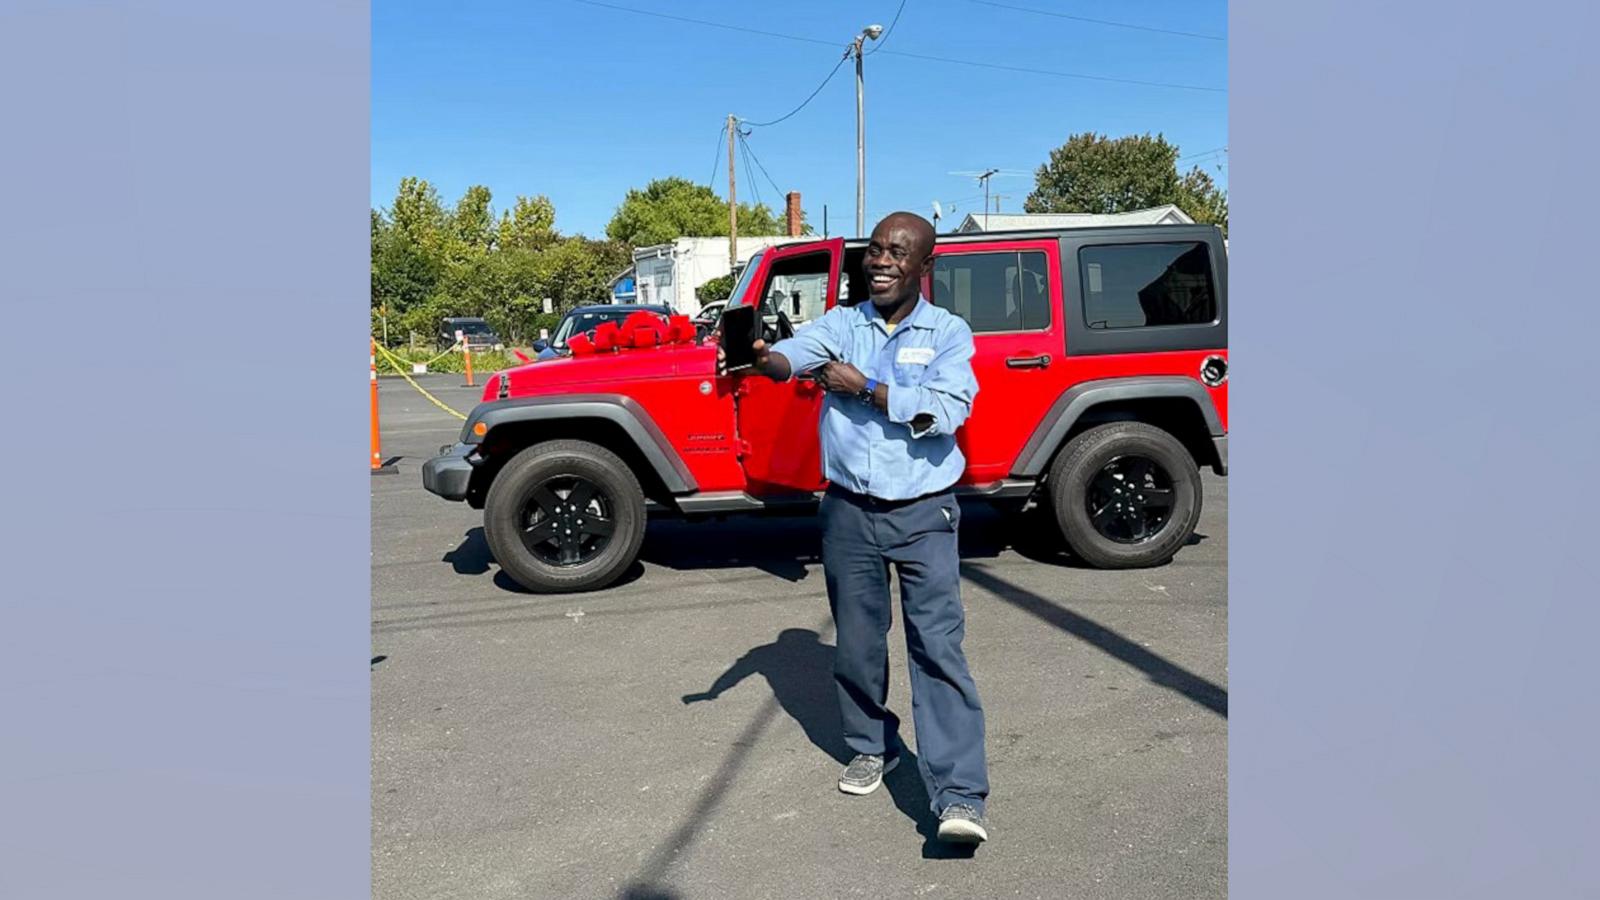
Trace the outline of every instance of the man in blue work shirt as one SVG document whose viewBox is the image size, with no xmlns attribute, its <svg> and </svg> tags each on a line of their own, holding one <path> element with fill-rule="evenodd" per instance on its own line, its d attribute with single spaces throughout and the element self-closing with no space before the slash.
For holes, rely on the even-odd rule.
<svg viewBox="0 0 1600 900">
<path fill-rule="evenodd" d="M 809 372 L 827 391 L 820 423 L 823 466 L 830 485 L 821 506 L 825 579 L 837 634 L 834 674 L 847 745 L 857 754 L 840 776 L 839 790 L 859 796 L 873 792 L 900 759 L 899 720 L 887 707 L 888 669 L 887 635 L 892 623 L 889 564 L 898 570 L 907 643 L 919 768 L 939 821 L 939 839 L 974 844 L 987 839 L 984 815 L 988 792 L 982 707 L 961 646 L 964 633 L 957 535 L 961 511 L 951 490 L 966 466 L 954 436 L 969 414 L 978 387 L 970 363 L 975 350 L 971 330 L 963 320 L 921 298 L 920 285 L 931 264 L 935 233 L 930 223 L 915 214 L 898 211 L 875 227 L 864 261 L 870 301 L 831 310 L 795 336 L 768 347 L 759 339 L 754 344 L 757 371 L 778 381 Z"/>
</svg>

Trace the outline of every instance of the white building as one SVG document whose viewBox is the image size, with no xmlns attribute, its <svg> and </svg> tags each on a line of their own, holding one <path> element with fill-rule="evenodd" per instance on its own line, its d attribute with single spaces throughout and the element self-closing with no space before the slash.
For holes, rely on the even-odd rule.
<svg viewBox="0 0 1600 900">
<path fill-rule="evenodd" d="M 956 233 L 968 233 L 998 231 L 1140 225 L 1194 224 L 1193 219 L 1176 206 L 1170 204 L 1152 208 L 1107 214 L 1081 213 L 1007 214 L 999 213 L 969 213 L 956 229 Z"/>
<path fill-rule="evenodd" d="M 683 237 L 667 243 L 634 250 L 632 267 L 612 280 L 613 302 L 668 305 L 677 313 L 693 316 L 699 313 L 702 304 L 695 292 L 704 282 L 731 274 L 728 237 Z M 800 192 L 790 191 L 784 197 L 784 225 L 787 235 L 738 237 L 736 247 L 737 262 L 743 266 L 755 254 L 763 249 L 781 244 L 814 239 L 802 236 L 803 224 Z M 790 285 L 786 282 L 773 288 L 782 287 L 791 304 L 819 305 L 825 300 L 809 296 L 815 292 L 810 285 Z"/>
<path fill-rule="evenodd" d="M 699 312 L 701 304 L 693 291 L 707 281 L 730 274 L 729 243 L 727 237 L 683 237 L 669 243 L 635 249 L 633 257 L 634 295 L 631 302 L 643 304 L 667 303 L 675 312 L 692 316 Z M 741 265 L 757 252 L 767 247 L 809 239 L 783 236 L 738 237 L 737 255 Z"/>
</svg>

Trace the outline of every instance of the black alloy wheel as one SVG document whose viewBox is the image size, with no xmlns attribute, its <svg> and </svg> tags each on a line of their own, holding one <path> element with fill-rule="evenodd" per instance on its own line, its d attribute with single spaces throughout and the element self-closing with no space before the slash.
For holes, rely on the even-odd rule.
<svg viewBox="0 0 1600 900">
<path fill-rule="evenodd" d="M 615 531 L 614 501 L 598 484 L 577 476 L 563 476 L 547 480 L 533 490 L 522 512 L 523 529 L 519 537 L 526 549 L 547 564 L 560 567 L 580 566 L 598 558 L 608 546 Z"/>
<path fill-rule="evenodd" d="M 1174 503 L 1174 494 L 1171 475 L 1155 461 L 1141 456 L 1119 456 L 1106 463 L 1091 481 L 1084 500 L 1090 521 L 1101 536 L 1121 544 L 1136 544 L 1150 540 L 1160 533 L 1170 519 Z"/>
</svg>

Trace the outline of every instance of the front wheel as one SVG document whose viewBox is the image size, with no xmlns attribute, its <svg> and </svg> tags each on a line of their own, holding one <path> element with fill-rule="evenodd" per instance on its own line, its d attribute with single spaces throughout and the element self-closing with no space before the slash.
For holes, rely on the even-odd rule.
<svg viewBox="0 0 1600 900">
<path fill-rule="evenodd" d="M 636 477 L 621 459 L 605 448 L 587 441 L 557 440 L 533 445 L 514 456 L 493 480 L 485 500 L 485 533 L 491 552 L 506 573 L 525 588 L 540 593 L 589 591 L 609 586 L 634 562 L 643 538 L 646 518 L 643 494 Z"/>
<path fill-rule="evenodd" d="M 1116 422 L 1094 427 L 1077 436 L 1064 447 L 1050 469 L 1049 486 L 1054 516 L 1071 552 L 1096 568 L 1112 569 L 1149 567 L 1167 563 L 1192 536 L 1201 512 L 1202 494 L 1198 469 L 1187 449 L 1170 433 L 1142 422 Z"/>
</svg>

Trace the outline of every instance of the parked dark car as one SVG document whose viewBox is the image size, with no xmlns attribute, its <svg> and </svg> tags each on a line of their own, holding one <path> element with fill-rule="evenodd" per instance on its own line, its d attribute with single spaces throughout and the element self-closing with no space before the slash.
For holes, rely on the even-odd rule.
<svg viewBox="0 0 1600 900">
<path fill-rule="evenodd" d="M 565 315 L 550 339 L 547 346 L 539 350 L 537 359 L 544 360 L 566 354 L 568 339 L 575 334 L 591 332 L 603 322 L 613 321 L 619 324 L 634 312 L 644 311 L 667 317 L 673 313 L 665 304 L 595 304 L 576 307 Z"/>
<path fill-rule="evenodd" d="M 436 343 L 440 349 L 454 345 L 456 341 L 455 332 L 460 330 L 470 350 L 477 351 L 503 348 L 504 341 L 482 317 L 447 317 L 442 319 Z"/>
</svg>

